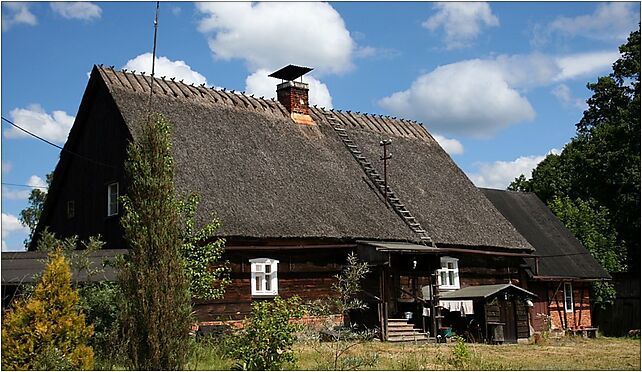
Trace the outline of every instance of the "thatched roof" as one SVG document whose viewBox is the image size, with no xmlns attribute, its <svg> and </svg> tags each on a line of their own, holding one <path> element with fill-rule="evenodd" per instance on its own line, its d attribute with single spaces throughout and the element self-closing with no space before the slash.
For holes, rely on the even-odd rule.
<svg viewBox="0 0 642 372">
<path fill-rule="evenodd" d="M 418 241 L 418 237 L 382 199 L 324 116 L 325 109 L 311 108 L 315 126 L 296 125 L 280 102 L 154 78 L 153 110 L 164 113 L 174 127 L 175 179 L 179 192 L 195 191 L 201 195 L 200 223 L 216 212 L 223 222 L 220 234 L 229 237 L 264 238 L 321 238 L 345 240 L 357 239 Z M 394 157 L 389 164 L 389 183 L 406 206 L 415 216 L 436 244 L 530 250 L 531 246 L 502 216 L 454 163 L 423 126 L 415 122 L 371 115 L 333 111 L 368 159 L 379 169 L 380 139 L 392 138 Z M 150 78 L 96 66 L 90 78 L 103 80 L 131 133 L 148 107 Z"/>
<path fill-rule="evenodd" d="M 530 266 L 530 270 L 533 276 L 590 279 L 609 279 L 609 275 L 585 248 L 552 212 L 534 193 L 486 189 L 480 189 L 495 206 L 517 229 L 531 244 L 535 249 L 534 255 L 541 256 L 537 274 L 534 260 L 526 260 Z"/>
</svg>

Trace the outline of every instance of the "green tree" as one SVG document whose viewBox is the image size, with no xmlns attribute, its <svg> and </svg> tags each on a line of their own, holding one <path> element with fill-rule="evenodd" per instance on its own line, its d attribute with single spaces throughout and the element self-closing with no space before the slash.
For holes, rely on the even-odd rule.
<svg viewBox="0 0 642 372">
<path fill-rule="evenodd" d="M 180 204 L 176 198 L 173 180 L 173 168 L 171 126 L 163 116 L 155 115 L 140 125 L 139 132 L 134 134 L 134 140 L 129 146 L 125 169 L 128 184 L 127 195 L 122 197 L 124 212 L 121 223 L 130 250 L 120 271 L 119 279 L 125 300 L 121 316 L 125 346 L 133 369 L 177 370 L 184 368 L 189 352 L 188 336 L 192 319 L 190 302 L 189 279 L 185 273 L 181 250 L 182 244 L 179 208 Z"/>
<path fill-rule="evenodd" d="M 530 180 L 514 180 L 513 186 L 529 184 L 530 190 L 536 193 L 547 205 L 557 198 L 565 197 L 589 201 L 596 208 L 605 208 L 608 212 L 610 222 L 617 235 L 617 244 L 612 248 L 625 247 L 628 253 L 628 270 L 639 271 L 640 254 L 640 29 L 630 34 L 626 44 L 620 47 L 621 56 L 614 64 L 612 73 L 586 85 L 593 93 L 587 102 L 588 107 L 577 126 L 577 133 L 558 155 L 549 155 L 536 167 Z"/>
<path fill-rule="evenodd" d="M 531 180 L 527 179 L 524 175 L 525 174 L 520 174 L 520 176 L 514 179 L 507 188 L 507 190 L 512 191 L 531 192 L 532 190 Z"/>
<path fill-rule="evenodd" d="M 13 309 L 4 314 L 2 326 L 2 369 L 22 369 L 51 370 L 68 369 L 93 369 L 93 350 L 87 344 L 93 332 L 91 325 L 86 325 L 83 313 L 78 310 L 79 298 L 78 292 L 71 287 L 71 270 L 59 246 L 49 254 L 49 260 L 40 279 L 31 296 L 24 300 L 19 301 Z"/>
<path fill-rule="evenodd" d="M 626 268 L 625 263 L 626 252 L 618 244 L 617 235 L 609 219 L 609 214 L 606 208 L 597 206 L 595 201 L 584 201 L 580 199 L 573 200 L 567 197 L 553 199 L 549 206 L 552 211 L 588 250 L 602 266 L 605 270 L 610 272 L 619 271 Z M 592 288 L 593 294 L 592 299 L 596 305 L 602 306 L 613 301 L 615 297 L 615 288 L 609 283 L 594 283 Z"/>
<path fill-rule="evenodd" d="M 33 238 L 34 233 L 40 218 L 46 197 L 47 192 L 39 188 L 33 188 L 28 199 L 29 206 L 21 211 L 19 218 L 23 225 L 27 226 L 29 229 L 29 234 L 24 242 L 25 246 L 29 246 Z M 53 171 L 45 176 L 46 178 L 47 186 L 50 186 L 53 175 Z"/>
</svg>

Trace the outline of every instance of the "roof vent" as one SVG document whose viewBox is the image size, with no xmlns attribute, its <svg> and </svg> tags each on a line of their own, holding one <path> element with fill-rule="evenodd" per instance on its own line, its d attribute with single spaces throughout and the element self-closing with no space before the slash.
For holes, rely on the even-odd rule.
<svg viewBox="0 0 642 372">
<path fill-rule="evenodd" d="M 308 84 L 303 83 L 302 76 L 311 71 L 312 68 L 297 66 L 293 65 L 289 65 L 267 76 L 282 79 L 281 83 L 277 85 L 277 98 L 280 103 L 283 104 L 290 114 L 292 119 L 299 124 L 312 125 L 315 124 L 309 114 L 309 91 Z M 294 80 L 301 77 L 299 82 Z"/>
</svg>

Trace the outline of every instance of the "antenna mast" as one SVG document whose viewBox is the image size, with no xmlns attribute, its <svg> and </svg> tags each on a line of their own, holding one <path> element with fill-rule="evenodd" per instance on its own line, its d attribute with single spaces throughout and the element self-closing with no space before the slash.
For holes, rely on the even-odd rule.
<svg viewBox="0 0 642 372">
<path fill-rule="evenodd" d="M 150 115 L 151 113 L 152 100 L 153 90 L 153 84 L 155 72 L 155 59 L 156 55 L 157 35 L 158 26 L 159 10 L 159 0 L 156 3 L 156 12 L 154 22 L 154 34 L 153 43 L 152 62 L 152 66 L 150 78 L 150 87 L 149 110 Z"/>
</svg>

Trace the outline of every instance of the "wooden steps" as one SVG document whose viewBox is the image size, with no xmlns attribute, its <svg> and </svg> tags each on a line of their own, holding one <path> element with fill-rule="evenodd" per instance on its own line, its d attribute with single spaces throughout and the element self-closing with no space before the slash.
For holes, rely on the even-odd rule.
<svg viewBox="0 0 642 372">
<path fill-rule="evenodd" d="M 397 319 L 392 318 L 388 319 L 387 328 L 388 329 L 386 342 L 429 342 L 434 340 L 430 338 L 420 330 L 415 328 L 413 324 L 408 323 L 408 320 L 404 319 Z"/>
</svg>

